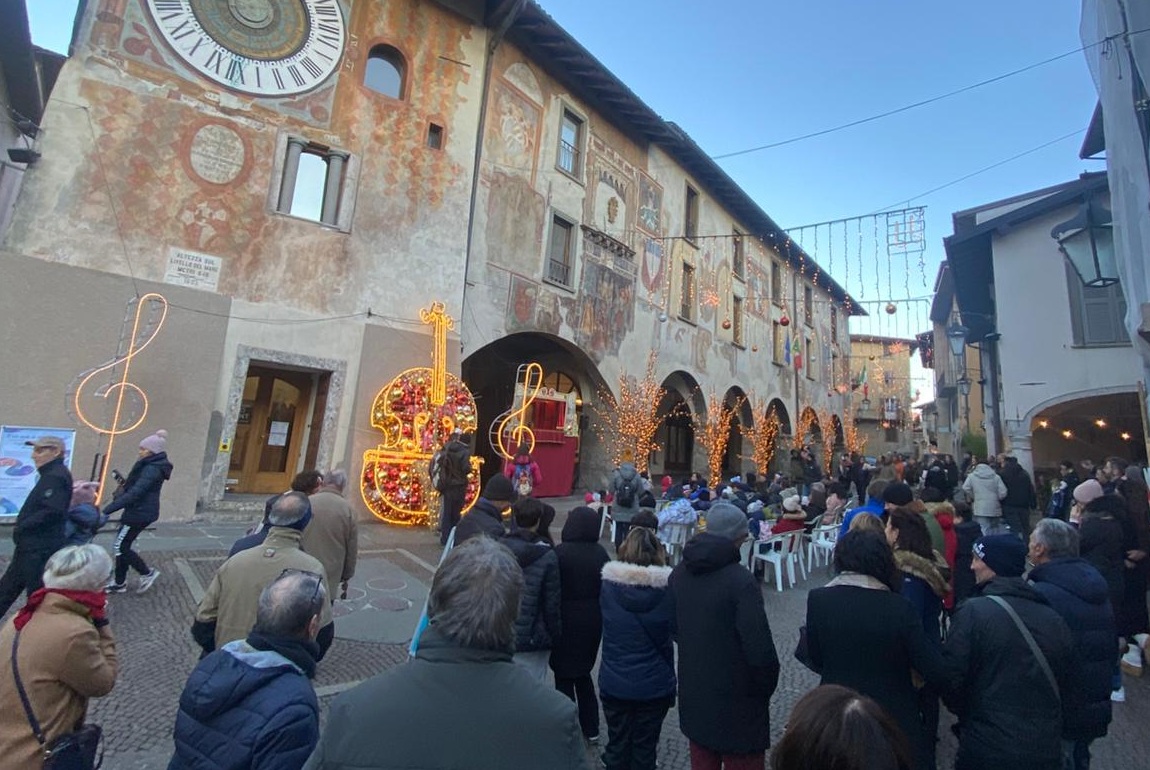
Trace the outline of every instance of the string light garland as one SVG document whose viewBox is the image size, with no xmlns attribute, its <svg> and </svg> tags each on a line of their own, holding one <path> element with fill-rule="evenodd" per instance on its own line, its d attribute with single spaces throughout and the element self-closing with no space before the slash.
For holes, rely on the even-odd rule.
<svg viewBox="0 0 1150 770">
<path fill-rule="evenodd" d="M 731 433 L 731 424 L 746 398 L 738 396 L 729 402 L 720 399 L 713 388 L 706 400 L 707 409 L 705 414 L 696 413 L 692 415 L 696 443 L 708 453 L 708 478 L 714 480 L 721 478 L 722 465 Z"/>
<path fill-rule="evenodd" d="M 813 436 L 813 429 L 818 427 L 818 417 L 816 412 L 810 405 L 806 405 L 800 411 L 800 415 L 797 427 L 792 439 L 792 446 L 796 449 L 803 449 L 809 441 L 809 437 Z"/>
<path fill-rule="evenodd" d="M 659 428 L 667 417 L 676 414 L 683 407 L 680 402 L 666 415 L 659 414 L 659 408 L 669 391 L 656 380 L 657 351 L 650 351 L 645 371 L 641 381 L 624 370 L 619 373 L 619 397 L 618 402 L 607 388 L 600 386 L 597 390 L 597 400 L 589 406 L 596 417 L 591 425 L 616 466 L 628 459 L 635 463 L 637 470 L 641 472 L 648 470 L 650 455 L 662 448 L 655 438 Z"/>
<path fill-rule="evenodd" d="M 860 455 L 864 453 L 868 438 L 859 430 L 857 418 L 852 414 L 843 425 L 845 447 L 849 453 Z"/>
<path fill-rule="evenodd" d="M 768 409 L 764 398 L 757 396 L 753 396 L 753 414 L 763 415 L 762 419 L 757 420 L 750 426 L 740 425 L 740 433 L 752 446 L 751 460 L 756 470 L 764 474 L 768 473 L 777 450 L 781 431 L 781 421 L 773 403 Z"/>
<path fill-rule="evenodd" d="M 443 303 L 436 302 L 420 312 L 421 321 L 433 328 L 432 366 L 412 368 L 401 372 L 379 391 L 374 400 L 371 412 L 371 425 L 383 433 L 383 442 L 364 453 L 361 481 L 361 497 L 370 512 L 384 522 L 400 525 L 433 525 L 435 517 L 430 515 L 438 498 L 430 481 L 429 466 L 434 453 L 446 443 L 455 429 L 473 434 L 477 426 L 477 411 L 474 398 L 465 384 L 446 370 L 446 335 L 455 322 L 445 311 Z M 478 497 L 481 458 L 473 456 L 464 497 L 463 513 L 468 511 Z"/>
<path fill-rule="evenodd" d="M 821 427 L 820 437 L 823 452 L 822 463 L 824 472 L 830 475 L 837 438 L 834 428 L 834 416 L 830 409 L 824 407 L 819 409 L 817 413 L 818 421 Z"/>
</svg>

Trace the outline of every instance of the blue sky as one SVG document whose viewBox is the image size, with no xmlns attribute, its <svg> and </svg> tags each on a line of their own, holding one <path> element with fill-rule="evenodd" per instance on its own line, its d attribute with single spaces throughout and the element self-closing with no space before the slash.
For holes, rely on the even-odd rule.
<svg viewBox="0 0 1150 770">
<path fill-rule="evenodd" d="M 813 132 L 945 93 L 1079 48 L 1079 4 L 1065 0 L 965 0 L 962 4 L 898 0 L 809 0 L 785 3 L 767 0 L 539 0 L 546 10 L 659 114 L 685 128 L 708 153 L 721 154 Z M 1086 126 L 1094 106 L 1095 92 L 1081 52 L 1033 70 L 933 104 L 862 126 L 719 162 L 782 227 L 862 215 L 904 201 L 927 206 L 927 278 L 931 286 L 952 212 L 1075 178 L 1081 171 L 1102 169 L 1102 163 L 1077 159 L 1081 134 L 928 196 L 919 194 Z M 52 50 L 66 50 L 76 0 L 32 0 L 29 4 L 35 42 Z M 884 333 L 912 334 L 911 315 L 925 320 L 925 307 L 913 307 Z M 909 296 L 930 294 L 915 269 Z M 896 278 L 894 295 L 906 295 Z M 871 284 L 866 298 L 881 296 Z M 856 275 L 847 287 L 857 293 Z"/>
</svg>

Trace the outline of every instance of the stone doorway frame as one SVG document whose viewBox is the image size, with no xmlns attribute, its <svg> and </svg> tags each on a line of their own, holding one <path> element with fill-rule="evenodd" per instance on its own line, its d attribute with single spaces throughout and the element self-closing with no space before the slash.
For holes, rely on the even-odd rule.
<svg viewBox="0 0 1150 770">
<path fill-rule="evenodd" d="M 337 420 L 347 380 L 347 362 L 339 359 L 330 359 L 239 344 L 237 350 L 228 395 L 220 441 L 226 441 L 230 447 L 234 438 L 248 372 L 252 362 L 286 366 L 317 373 L 330 374 L 328 393 L 321 425 L 315 467 L 326 470 L 333 457 Z M 209 506 L 223 499 L 231 456 L 230 452 L 217 452 L 203 503 Z M 312 423 L 311 431 L 318 427 Z"/>
</svg>

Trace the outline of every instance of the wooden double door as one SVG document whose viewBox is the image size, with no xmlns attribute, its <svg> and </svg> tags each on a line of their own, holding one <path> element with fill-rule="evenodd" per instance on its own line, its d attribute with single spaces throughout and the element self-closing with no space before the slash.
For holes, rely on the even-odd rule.
<svg viewBox="0 0 1150 770">
<path fill-rule="evenodd" d="M 317 373 L 297 371 L 253 365 L 248 370 L 232 450 L 228 477 L 235 481 L 231 488 L 238 493 L 276 493 L 286 491 L 299 467 L 301 454 L 308 443 L 309 416 L 314 413 L 313 399 L 318 381 Z"/>
</svg>

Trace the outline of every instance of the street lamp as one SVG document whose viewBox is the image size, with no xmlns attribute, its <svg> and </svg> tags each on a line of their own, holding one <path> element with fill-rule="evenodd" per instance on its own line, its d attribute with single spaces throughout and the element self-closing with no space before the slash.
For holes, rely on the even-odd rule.
<svg viewBox="0 0 1150 770">
<path fill-rule="evenodd" d="M 968 397 L 970 395 L 972 383 L 970 379 L 964 374 L 957 381 L 958 388 L 960 392 L 964 397 Z"/>
<path fill-rule="evenodd" d="M 1059 243 L 1059 249 L 1070 262 L 1086 287 L 1097 288 L 1109 286 L 1119 281 L 1114 247 L 1112 217 L 1110 211 L 1100 204 L 1095 204 L 1092 195 L 1082 204 L 1072 218 L 1054 227 L 1050 235 Z"/>
<path fill-rule="evenodd" d="M 969 329 L 965 326 L 957 318 L 946 328 L 946 333 L 951 353 L 954 358 L 958 359 L 962 358 Z"/>
</svg>

